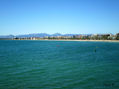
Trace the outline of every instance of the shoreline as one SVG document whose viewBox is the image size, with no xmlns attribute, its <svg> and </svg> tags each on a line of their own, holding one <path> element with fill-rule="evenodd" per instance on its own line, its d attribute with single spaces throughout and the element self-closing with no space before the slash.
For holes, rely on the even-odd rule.
<svg viewBox="0 0 119 89">
<path fill-rule="evenodd" d="M 61 39 L 36 39 L 33 41 L 37 40 L 41 41 L 39 40 L 44 41 L 82 41 L 95 42 L 119 42 L 119 40 L 78 40 L 66 39 L 65 40 Z M 22 40 L 30 40 L 28 39 L 19 39 Z M 10 39 L 13 40 L 19 40 L 17 39 Z"/>
<path fill-rule="evenodd" d="M 119 42 L 119 40 L 48 40 L 50 39 L 46 40 L 47 41 L 82 41 L 95 42 Z"/>
<path fill-rule="evenodd" d="M 72 39 L 0 39 L 1 40 L 33 40 L 33 41 L 37 40 L 41 41 L 39 40 L 44 41 L 82 41 L 95 42 L 119 42 L 119 40 L 84 40 Z"/>
</svg>

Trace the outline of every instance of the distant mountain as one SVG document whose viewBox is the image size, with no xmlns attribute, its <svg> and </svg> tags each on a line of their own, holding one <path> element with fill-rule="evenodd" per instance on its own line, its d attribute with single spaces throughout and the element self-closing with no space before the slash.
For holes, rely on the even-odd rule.
<svg viewBox="0 0 119 89">
<path fill-rule="evenodd" d="M 13 36 L 15 35 L 6 35 L 0 36 L 0 38 L 14 38 L 15 37 L 20 38 L 33 37 L 41 37 L 52 36 L 56 37 L 57 36 L 68 36 L 79 35 L 83 35 L 81 34 L 64 34 L 56 33 L 52 34 L 42 33 L 32 33 L 34 34 L 29 34 L 19 35 Z M 82 34 L 85 35 L 92 35 L 90 34 Z"/>
<path fill-rule="evenodd" d="M 55 33 L 51 35 L 49 36 L 61 36 L 63 35 L 59 33 Z"/>
<path fill-rule="evenodd" d="M 2 36 L 1 34 L 0 38 L 14 38 L 14 35 L 4 35 Z"/>
<path fill-rule="evenodd" d="M 62 36 L 71 36 L 78 35 L 82 35 L 80 34 L 65 34 Z"/>
<path fill-rule="evenodd" d="M 40 37 L 51 36 L 49 34 L 45 33 L 33 33 L 35 34 L 31 34 L 19 35 L 15 36 L 19 38 L 32 37 Z"/>
<path fill-rule="evenodd" d="M 51 36 L 49 37 L 54 36 L 52 37 L 61 36 L 68 36 L 79 35 L 81 34 L 64 34 L 56 33 L 52 34 L 42 33 L 33 33 L 35 34 L 31 34 L 19 35 L 15 36 L 19 38 L 32 37 L 42 37 Z"/>
</svg>

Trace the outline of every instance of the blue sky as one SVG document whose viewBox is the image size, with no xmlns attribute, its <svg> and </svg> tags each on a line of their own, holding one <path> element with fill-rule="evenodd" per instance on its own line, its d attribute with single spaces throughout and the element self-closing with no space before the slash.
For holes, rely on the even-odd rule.
<svg viewBox="0 0 119 89">
<path fill-rule="evenodd" d="M 50 33 L 48 34 L 57 33 L 64 33 L 62 34 L 69 33 L 83 33 L 81 34 L 88 33 L 112 33 L 114 34 L 119 32 L 119 0 L 0 0 L 0 35 L 7 35 L 11 34 L 16 35 L 20 34 L 39 33 Z"/>
</svg>

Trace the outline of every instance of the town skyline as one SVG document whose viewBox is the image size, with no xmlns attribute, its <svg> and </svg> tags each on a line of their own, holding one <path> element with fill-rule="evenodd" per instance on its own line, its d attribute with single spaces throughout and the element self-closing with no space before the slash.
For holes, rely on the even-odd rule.
<svg viewBox="0 0 119 89">
<path fill-rule="evenodd" d="M 64 34 L 56 33 L 52 34 L 42 33 L 37 33 L 33 34 L 29 34 L 19 35 L 14 36 L 16 35 L 12 35 L 0 36 L 1 41 L 2 39 L 6 39 L 7 41 L 7 39 L 16 40 L 119 40 L 119 33 L 113 34 L 110 33 L 106 34 L 77 34 L 79 33 L 75 34 Z"/>
</svg>

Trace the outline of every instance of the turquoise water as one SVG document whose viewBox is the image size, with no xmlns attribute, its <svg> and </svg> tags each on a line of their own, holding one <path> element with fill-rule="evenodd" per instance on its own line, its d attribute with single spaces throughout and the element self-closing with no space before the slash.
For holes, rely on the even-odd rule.
<svg viewBox="0 0 119 89">
<path fill-rule="evenodd" d="M 113 42 L 89 42 L 67 41 L 25 41 L 5 40 L 1 40 L 0 43 L 0 89 L 119 89 L 119 43 Z"/>
</svg>

